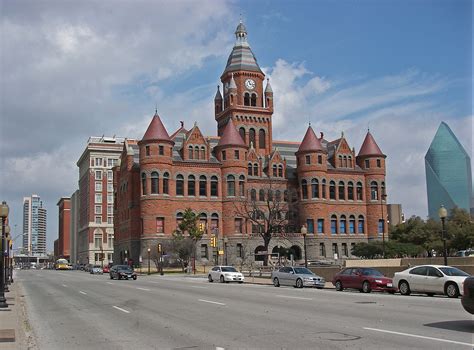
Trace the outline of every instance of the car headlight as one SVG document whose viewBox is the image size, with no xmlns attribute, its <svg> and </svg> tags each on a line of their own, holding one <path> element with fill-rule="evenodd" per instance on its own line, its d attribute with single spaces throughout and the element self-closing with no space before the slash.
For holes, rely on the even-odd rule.
<svg viewBox="0 0 474 350">
<path fill-rule="evenodd" d="M 376 279 L 375 282 L 380 284 L 383 283 L 382 280 L 380 280 Z"/>
<path fill-rule="evenodd" d="M 312 281 L 313 279 L 312 278 L 304 277 L 303 279 L 306 281 Z"/>
</svg>

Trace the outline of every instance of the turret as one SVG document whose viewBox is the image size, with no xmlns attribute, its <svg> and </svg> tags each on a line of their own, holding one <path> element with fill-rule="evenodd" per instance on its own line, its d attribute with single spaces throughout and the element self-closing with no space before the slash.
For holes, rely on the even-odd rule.
<svg viewBox="0 0 474 350">
<path fill-rule="evenodd" d="M 172 152 L 174 143 L 170 138 L 168 133 L 156 111 L 149 126 L 142 139 L 138 142 L 139 148 L 139 153 L 140 165 L 159 163 L 172 164 Z"/>
<path fill-rule="evenodd" d="M 223 99 L 220 90 L 220 86 L 217 86 L 217 91 L 214 99 L 215 109 L 215 113 L 216 117 L 221 111 L 222 113 L 223 105 Z"/>
<path fill-rule="evenodd" d="M 267 79 L 267 84 L 265 90 L 265 107 L 271 110 L 273 110 L 273 91 L 268 78 Z"/>
<path fill-rule="evenodd" d="M 327 171 L 327 153 L 322 146 L 321 142 L 322 140 L 318 139 L 313 130 L 310 124 L 304 137 L 296 154 L 297 160 L 298 173 L 312 171 Z"/>
</svg>

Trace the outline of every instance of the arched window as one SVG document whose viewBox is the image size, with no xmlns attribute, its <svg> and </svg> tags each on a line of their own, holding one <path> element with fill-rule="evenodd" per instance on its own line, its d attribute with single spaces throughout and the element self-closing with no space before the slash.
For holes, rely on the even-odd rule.
<svg viewBox="0 0 474 350">
<path fill-rule="evenodd" d="M 308 194 L 307 181 L 303 179 L 301 183 L 302 191 L 302 198 L 304 199 L 308 199 Z"/>
<path fill-rule="evenodd" d="M 353 168 L 352 158 L 350 155 L 348 158 L 348 166 L 351 168 Z"/>
<path fill-rule="evenodd" d="M 339 155 L 339 167 L 343 167 L 343 162 L 342 155 Z"/>
<path fill-rule="evenodd" d="M 250 192 L 251 197 L 251 201 L 256 201 L 257 193 L 255 189 L 252 189 Z"/>
<path fill-rule="evenodd" d="M 254 92 L 251 96 L 251 106 L 256 106 L 257 98 L 257 96 Z"/>
<path fill-rule="evenodd" d="M 265 149 L 266 140 L 265 139 L 265 131 L 264 129 L 260 129 L 259 132 L 259 148 L 261 149 Z"/>
<path fill-rule="evenodd" d="M 252 163 L 248 163 L 248 176 L 252 176 Z"/>
<path fill-rule="evenodd" d="M 273 172 L 273 176 L 276 177 L 277 175 L 277 166 L 275 163 L 272 167 Z"/>
<path fill-rule="evenodd" d="M 197 146 L 195 146 L 195 153 L 194 157 L 195 159 L 199 159 L 199 147 Z"/>
<path fill-rule="evenodd" d="M 357 182 L 356 195 L 357 200 L 362 200 L 363 198 L 363 189 L 362 184 L 361 182 Z"/>
<path fill-rule="evenodd" d="M 329 188 L 329 195 L 330 199 L 331 199 L 335 200 L 336 198 L 336 185 L 334 181 L 330 181 Z"/>
<path fill-rule="evenodd" d="M 216 197 L 218 196 L 218 180 L 217 176 L 212 176 L 211 179 L 211 196 Z"/>
<path fill-rule="evenodd" d="M 258 176 L 258 164 L 256 163 L 254 163 L 253 168 L 253 174 L 254 176 Z"/>
<path fill-rule="evenodd" d="M 348 184 L 348 199 L 350 200 L 354 200 L 354 185 L 352 181 L 349 181 Z"/>
<path fill-rule="evenodd" d="M 268 192 L 268 200 L 269 202 L 273 201 L 273 190 L 269 189 Z"/>
<path fill-rule="evenodd" d="M 382 182 L 381 185 L 381 199 L 385 200 L 385 198 L 384 198 L 386 195 L 385 186 L 385 182 Z"/>
<path fill-rule="evenodd" d="M 239 195 L 241 196 L 245 196 L 245 178 L 242 174 L 239 178 Z"/>
<path fill-rule="evenodd" d="M 188 196 L 195 196 L 195 176 L 193 175 L 189 175 L 188 180 Z"/>
<path fill-rule="evenodd" d="M 341 215 L 339 222 L 340 222 L 340 233 L 345 234 L 347 233 L 346 228 L 346 217 L 345 215 Z"/>
<path fill-rule="evenodd" d="M 353 215 L 351 215 L 349 219 L 349 232 L 350 234 L 354 234 L 355 232 L 355 224 L 356 226 L 355 216 Z"/>
<path fill-rule="evenodd" d="M 176 195 L 184 195 L 184 179 L 183 175 L 177 175 L 176 180 Z"/>
<path fill-rule="evenodd" d="M 263 189 L 260 189 L 259 192 L 259 201 L 265 201 L 265 194 Z"/>
<path fill-rule="evenodd" d="M 142 184 L 142 195 L 146 195 L 147 193 L 146 178 L 146 174 L 144 173 L 143 172 L 141 176 Z"/>
<path fill-rule="evenodd" d="M 207 214 L 205 213 L 201 213 L 199 217 L 199 228 L 203 233 L 207 233 Z"/>
<path fill-rule="evenodd" d="M 211 213 L 211 232 L 213 235 L 217 235 L 219 230 L 219 216 L 217 213 L 213 213 L 212 215 Z"/>
<path fill-rule="evenodd" d="M 244 106 L 250 106 L 250 94 L 246 92 L 244 95 Z"/>
<path fill-rule="evenodd" d="M 151 175 L 151 194 L 158 194 L 159 192 L 159 176 L 157 172 L 152 172 Z"/>
<path fill-rule="evenodd" d="M 199 179 L 199 195 L 202 196 L 207 196 L 207 180 L 206 176 L 202 175 L 201 175 Z"/>
<path fill-rule="evenodd" d="M 280 190 L 276 190 L 275 194 L 275 198 L 276 202 L 281 202 L 281 192 Z"/>
<path fill-rule="evenodd" d="M 228 175 L 227 178 L 227 196 L 235 196 L 235 177 L 232 175 Z"/>
<path fill-rule="evenodd" d="M 338 187 L 339 197 L 338 195 L 339 200 L 345 200 L 345 185 L 343 181 L 340 181 L 338 185 Z"/>
<path fill-rule="evenodd" d="M 194 147 L 190 146 L 188 148 L 188 157 L 189 159 L 193 159 L 193 148 Z"/>
<path fill-rule="evenodd" d="M 372 181 L 371 184 L 371 200 L 378 200 L 378 186 L 376 182 L 374 181 Z"/>
<path fill-rule="evenodd" d="M 249 131 L 249 145 L 252 144 L 253 144 L 254 147 L 256 147 L 256 141 L 255 143 L 256 136 L 255 129 L 251 128 Z"/>
<path fill-rule="evenodd" d="M 242 127 L 239 129 L 239 133 L 241 137 L 245 144 L 246 140 L 246 132 L 244 127 Z"/>
<path fill-rule="evenodd" d="M 200 151 L 201 151 L 200 159 L 201 159 L 205 160 L 206 158 L 206 156 L 205 147 L 201 147 Z"/>
<path fill-rule="evenodd" d="M 183 220 L 183 214 L 184 213 L 181 212 L 177 213 L 176 217 L 176 221 L 177 229 Z"/>
<path fill-rule="evenodd" d="M 284 166 L 280 165 L 278 167 L 278 175 L 279 177 L 283 177 L 283 167 Z"/>
<path fill-rule="evenodd" d="M 365 230 L 364 229 L 365 226 L 364 221 L 364 217 L 361 215 L 359 215 L 358 220 L 358 233 L 360 234 L 364 234 Z"/>
<path fill-rule="evenodd" d="M 319 181 L 317 179 L 313 178 L 311 181 L 311 197 L 314 198 L 319 198 Z"/>
<path fill-rule="evenodd" d="M 325 199 L 326 197 L 326 181 L 324 178 L 322 181 L 322 186 L 321 191 L 322 193 L 321 192 L 321 197 Z"/>
<path fill-rule="evenodd" d="M 337 228 L 337 219 L 336 215 L 332 215 L 331 218 L 331 232 L 332 234 L 336 234 L 338 233 Z"/>
<path fill-rule="evenodd" d="M 347 160 L 347 156 L 345 156 L 343 157 L 344 163 L 344 167 L 346 167 L 347 169 L 348 165 Z"/>
<path fill-rule="evenodd" d="M 169 173 L 167 172 L 166 171 L 163 175 L 163 192 L 164 194 L 168 194 L 169 192 Z"/>
</svg>

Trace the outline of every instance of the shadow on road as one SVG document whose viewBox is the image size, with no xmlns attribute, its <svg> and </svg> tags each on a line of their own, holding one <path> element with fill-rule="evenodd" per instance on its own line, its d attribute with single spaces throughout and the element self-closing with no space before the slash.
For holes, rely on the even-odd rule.
<svg viewBox="0 0 474 350">
<path fill-rule="evenodd" d="M 473 334 L 474 332 L 474 320 L 457 320 L 455 321 L 447 321 L 439 322 L 424 324 L 424 326 L 443 329 L 456 331 L 469 333 Z"/>
</svg>

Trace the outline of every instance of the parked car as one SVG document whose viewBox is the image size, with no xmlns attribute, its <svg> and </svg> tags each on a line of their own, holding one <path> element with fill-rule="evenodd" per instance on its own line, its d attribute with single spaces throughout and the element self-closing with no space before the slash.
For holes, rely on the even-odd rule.
<svg viewBox="0 0 474 350">
<path fill-rule="evenodd" d="M 90 274 L 103 274 L 103 272 L 101 266 L 97 265 L 95 265 L 90 268 Z"/>
<path fill-rule="evenodd" d="M 408 295 L 413 292 L 425 293 L 430 296 L 437 294 L 446 295 L 451 298 L 456 298 L 463 293 L 463 287 L 462 285 L 465 279 L 471 275 L 457 268 L 449 266 L 433 265 L 424 265 L 410 268 L 400 272 L 395 273 L 393 280 L 394 287 L 396 285 L 402 295 Z"/>
<path fill-rule="evenodd" d="M 102 272 L 105 273 L 109 273 L 110 271 L 110 267 L 107 265 L 103 267 Z"/>
<path fill-rule="evenodd" d="M 464 257 L 473 256 L 474 254 L 474 250 L 468 249 L 466 250 L 461 250 L 457 252 L 456 252 L 455 256 L 458 257 Z"/>
<path fill-rule="evenodd" d="M 110 279 L 114 279 L 117 278 L 118 280 L 123 279 L 131 279 L 135 280 L 137 279 L 137 275 L 130 266 L 126 265 L 116 265 L 111 267 L 109 272 L 110 278 Z"/>
<path fill-rule="evenodd" d="M 279 287 L 281 285 L 286 285 L 293 286 L 297 288 L 310 287 L 315 287 L 319 289 L 324 288 L 325 284 L 325 279 L 315 274 L 310 270 L 304 267 L 296 267 L 286 266 L 272 272 L 271 278 L 275 287 Z"/>
<path fill-rule="evenodd" d="M 462 305 L 466 311 L 472 314 L 474 314 L 474 276 L 470 276 L 472 277 L 469 277 L 464 280 L 463 289 L 463 295 L 461 301 Z"/>
<path fill-rule="evenodd" d="M 392 279 L 384 276 L 381 272 L 374 268 L 356 267 L 350 267 L 342 270 L 334 276 L 332 282 L 337 291 L 342 291 L 347 288 L 357 289 L 361 292 L 368 293 L 372 291 L 380 291 L 384 292 L 395 293 L 397 288 L 393 286 Z"/>
<path fill-rule="evenodd" d="M 242 283 L 244 282 L 244 278 L 243 274 L 239 272 L 232 266 L 215 266 L 209 271 L 208 276 L 208 282 L 219 281 L 222 283 L 235 282 Z"/>
</svg>

